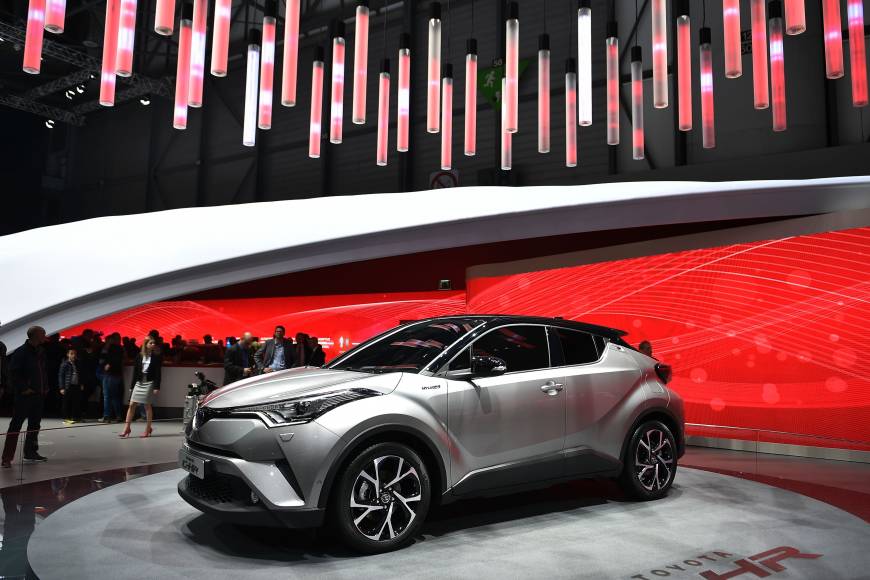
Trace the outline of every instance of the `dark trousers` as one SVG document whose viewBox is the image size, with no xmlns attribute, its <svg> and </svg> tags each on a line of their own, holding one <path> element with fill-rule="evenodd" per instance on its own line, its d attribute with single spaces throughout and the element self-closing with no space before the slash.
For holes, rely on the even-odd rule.
<svg viewBox="0 0 870 580">
<path fill-rule="evenodd" d="M 41 395 L 33 395 L 20 395 L 15 397 L 13 409 L 13 416 L 9 426 L 2 455 L 2 462 L 11 461 L 14 457 L 20 431 L 26 418 L 28 432 L 25 437 L 24 456 L 28 457 L 38 453 L 38 432 L 40 428 L 44 401 Z"/>
<path fill-rule="evenodd" d="M 114 417 L 118 419 L 122 419 L 122 399 L 123 395 L 122 388 L 122 377 L 106 374 L 104 374 L 102 383 L 103 391 L 103 417 L 106 418 Z"/>
<path fill-rule="evenodd" d="M 81 420 L 82 387 L 78 385 L 71 385 L 66 388 L 63 397 L 63 418 L 66 419 Z"/>
</svg>

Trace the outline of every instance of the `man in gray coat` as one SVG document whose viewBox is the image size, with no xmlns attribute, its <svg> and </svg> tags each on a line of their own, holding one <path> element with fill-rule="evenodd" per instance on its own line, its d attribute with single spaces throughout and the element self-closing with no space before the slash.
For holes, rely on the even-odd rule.
<svg viewBox="0 0 870 580">
<path fill-rule="evenodd" d="M 268 373 L 288 369 L 294 367 L 294 350 L 292 340 L 285 338 L 285 328 L 280 325 L 275 328 L 273 339 L 267 340 L 254 355 L 255 363 L 259 373 Z"/>
</svg>

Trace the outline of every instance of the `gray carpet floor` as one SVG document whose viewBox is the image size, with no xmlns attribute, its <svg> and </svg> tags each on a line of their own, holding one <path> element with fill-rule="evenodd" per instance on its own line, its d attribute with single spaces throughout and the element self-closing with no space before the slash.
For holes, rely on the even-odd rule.
<svg viewBox="0 0 870 580">
<path fill-rule="evenodd" d="M 456 502 L 434 513 L 413 545 L 395 553 L 361 557 L 347 551 L 323 534 L 239 527 L 216 522 L 185 504 L 174 490 L 183 473 L 172 471 L 140 478 L 86 496 L 57 511 L 38 527 L 28 545 L 28 562 L 39 580 L 91 578 L 134 579 L 351 578 L 699 578 L 705 570 L 723 574 L 736 569 L 744 558 L 775 578 L 840 579 L 870 579 L 870 524 L 822 502 L 770 486 L 703 471 L 681 468 L 669 497 L 649 503 L 628 502 L 607 482 L 574 483 L 500 498 Z M 765 558 L 750 557 L 785 546 L 807 556 L 786 558 L 763 568 Z M 761 574 L 748 573 L 741 577 L 754 578 Z"/>
</svg>

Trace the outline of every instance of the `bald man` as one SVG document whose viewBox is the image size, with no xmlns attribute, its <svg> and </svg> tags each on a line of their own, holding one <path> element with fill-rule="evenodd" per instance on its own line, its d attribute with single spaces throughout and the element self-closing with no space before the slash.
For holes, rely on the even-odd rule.
<svg viewBox="0 0 870 580">
<path fill-rule="evenodd" d="M 46 332 L 42 327 L 34 326 L 27 330 L 27 339 L 23 345 L 15 350 L 9 358 L 8 380 L 14 395 L 13 415 L 8 430 L 2 455 L 2 468 L 9 468 L 14 457 L 20 430 L 27 419 L 27 432 L 23 451 L 24 459 L 30 461 L 46 461 L 46 458 L 38 454 L 38 434 L 42 418 L 44 397 L 48 386 L 45 365 L 45 356 L 43 345 L 46 340 Z"/>
<path fill-rule="evenodd" d="M 250 332 L 246 332 L 237 343 L 227 349 L 224 359 L 225 376 L 223 385 L 227 385 L 252 375 L 254 360 L 251 351 L 251 345 L 253 341 L 253 337 Z"/>
</svg>

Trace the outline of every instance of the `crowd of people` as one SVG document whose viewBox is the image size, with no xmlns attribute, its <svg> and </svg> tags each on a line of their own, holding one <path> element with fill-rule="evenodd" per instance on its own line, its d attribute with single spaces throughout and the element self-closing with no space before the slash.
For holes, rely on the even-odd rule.
<svg viewBox="0 0 870 580">
<path fill-rule="evenodd" d="M 28 329 L 26 342 L 7 355 L 7 346 L 0 342 L 0 400 L 12 402 L 12 416 L 2 454 L 2 467 L 10 467 L 24 421 L 28 424 L 23 453 L 27 461 L 47 461 L 38 451 L 38 434 L 43 413 L 61 416 L 67 425 L 82 421 L 87 414 L 89 401 L 100 391 L 101 411 L 98 421 L 104 423 L 125 422 L 125 427 L 120 436 L 129 437 L 132 423 L 143 413 L 146 426 L 143 438 L 152 434 L 153 402 L 161 387 L 163 365 L 168 364 L 224 364 L 224 385 L 258 374 L 306 366 L 322 366 L 325 362 L 325 354 L 317 338 L 298 332 L 294 340 L 286 336 L 285 327 L 278 325 L 270 339 L 261 341 L 248 332 L 238 339 L 228 338 L 226 344 L 206 334 L 201 341 L 185 340 L 178 334 L 167 343 L 157 330 L 151 330 L 139 345 L 137 339 L 114 333 L 107 335 L 87 329 L 75 337 L 47 336 L 45 330 L 37 326 Z M 130 403 L 124 414 L 124 366 L 133 366 Z"/>
</svg>

